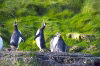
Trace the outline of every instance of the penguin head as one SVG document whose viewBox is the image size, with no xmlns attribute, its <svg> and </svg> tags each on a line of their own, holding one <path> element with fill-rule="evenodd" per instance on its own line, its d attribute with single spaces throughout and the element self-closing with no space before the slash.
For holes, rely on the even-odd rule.
<svg viewBox="0 0 100 66">
<path fill-rule="evenodd" d="M 19 20 L 15 19 L 14 26 L 17 26 L 18 25 L 17 22 Z"/>
<path fill-rule="evenodd" d="M 14 22 L 14 26 L 17 26 L 18 25 L 17 22 Z"/>
<path fill-rule="evenodd" d="M 44 19 L 41 27 L 41 29 L 45 30 L 44 29 L 46 25 L 46 23 L 44 21 Z"/>
<path fill-rule="evenodd" d="M 56 34 L 57 37 L 60 37 L 61 35 L 58 31 Z"/>
<path fill-rule="evenodd" d="M 46 24 L 44 20 L 43 21 L 42 25 L 45 26 L 46 26 Z"/>
<path fill-rule="evenodd" d="M 43 22 L 43 26 L 46 26 L 46 24 L 47 23 Z"/>
</svg>

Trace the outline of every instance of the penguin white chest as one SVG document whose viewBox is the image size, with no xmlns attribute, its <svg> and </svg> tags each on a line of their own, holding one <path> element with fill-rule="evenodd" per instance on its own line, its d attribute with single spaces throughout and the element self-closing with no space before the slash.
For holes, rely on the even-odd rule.
<svg viewBox="0 0 100 66">
<path fill-rule="evenodd" d="M 40 43 L 40 36 L 36 38 L 36 42 L 38 47 L 41 48 Z"/>
<path fill-rule="evenodd" d="M 53 41 L 53 49 L 55 49 L 55 47 L 59 39 L 58 37 L 55 37 Z"/>
<path fill-rule="evenodd" d="M 19 37 L 18 44 L 21 42 L 22 39 L 23 38 Z M 20 35 L 21 33 L 21 31 L 19 30 Z"/>
<path fill-rule="evenodd" d="M 40 42 L 40 37 L 39 35 L 36 39 L 37 46 L 41 49 Z M 37 36 L 40 32 L 40 29 L 38 29 L 36 34 Z"/>
<path fill-rule="evenodd" d="M 3 45 L 3 41 L 1 37 L 0 38 L 0 50 L 2 50 Z"/>
<path fill-rule="evenodd" d="M 21 42 L 22 38 L 20 37 L 19 36 L 18 44 Z"/>
</svg>

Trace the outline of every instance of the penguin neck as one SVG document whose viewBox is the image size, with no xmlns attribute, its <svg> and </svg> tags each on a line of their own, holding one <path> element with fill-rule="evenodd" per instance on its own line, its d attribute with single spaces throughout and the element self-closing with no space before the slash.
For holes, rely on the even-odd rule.
<svg viewBox="0 0 100 66">
<path fill-rule="evenodd" d="M 56 36 L 54 37 L 63 38 L 60 36 Z"/>
<path fill-rule="evenodd" d="M 17 25 L 13 26 L 15 27 L 14 30 L 17 31 L 18 31 L 18 29 Z"/>
<path fill-rule="evenodd" d="M 45 26 L 44 25 L 40 28 L 43 30 L 44 30 Z"/>
</svg>

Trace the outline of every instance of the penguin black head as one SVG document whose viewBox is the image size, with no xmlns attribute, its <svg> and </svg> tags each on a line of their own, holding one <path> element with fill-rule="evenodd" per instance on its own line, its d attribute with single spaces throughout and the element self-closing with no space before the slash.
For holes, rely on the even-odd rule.
<svg viewBox="0 0 100 66">
<path fill-rule="evenodd" d="M 17 26 L 18 25 L 17 22 L 14 22 L 14 26 Z"/>
<path fill-rule="evenodd" d="M 46 26 L 46 24 L 43 18 L 43 22 L 42 25 L 45 26 Z"/>
<path fill-rule="evenodd" d="M 15 19 L 14 26 L 17 26 L 18 25 L 17 22 L 19 20 Z"/>
<path fill-rule="evenodd" d="M 56 34 L 57 37 L 60 37 L 61 35 L 58 31 Z"/>
<path fill-rule="evenodd" d="M 16 21 L 14 23 L 14 30 L 18 30 L 17 24 L 18 25 Z"/>
<path fill-rule="evenodd" d="M 46 25 L 46 24 L 43 19 L 42 27 L 40 28 L 44 29 Z"/>
<path fill-rule="evenodd" d="M 47 23 L 43 22 L 43 26 L 46 26 L 46 24 Z"/>
</svg>

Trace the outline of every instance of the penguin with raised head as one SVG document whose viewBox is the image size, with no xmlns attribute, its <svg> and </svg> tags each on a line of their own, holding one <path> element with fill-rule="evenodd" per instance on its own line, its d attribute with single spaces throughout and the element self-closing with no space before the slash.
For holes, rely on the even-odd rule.
<svg viewBox="0 0 100 66">
<path fill-rule="evenodd" d="M 57 36 L 54 36 L 50 42 L 50 48 L 51 52 L 66 52 L 66 45 L 64 41 L 61 36 L 61 34 L 57 32 L 56 35 Z"/>
<path fill-rule="evenodd" d="M 3 40 L 1 36 L 0 38 L 0 52 L 2 50 L 3 46 Z"/>
<path fill-rule="evenodd" d="M 44 49 L 46 49 L 45 42 L 44 34 L 44 30 L 46 25 L 44 21 L 43 20 L 42 27 L 41 28 L 37 30 L 36 35 L 34 39 L 35 41 L 36 39 L 36 43 L 39 48 L 41 52 L 44 52 Z"/>
<path fill-rule="evenodd" d="M 17 24 L 17 22 L 14 22 L 14 31 L 11 37 L 10 44 L 11 50 L 17 50 L 19 45 L 21 41 L 25 41 L 25 40 L 21 33 L 18 29 Z"/>
</svg>

